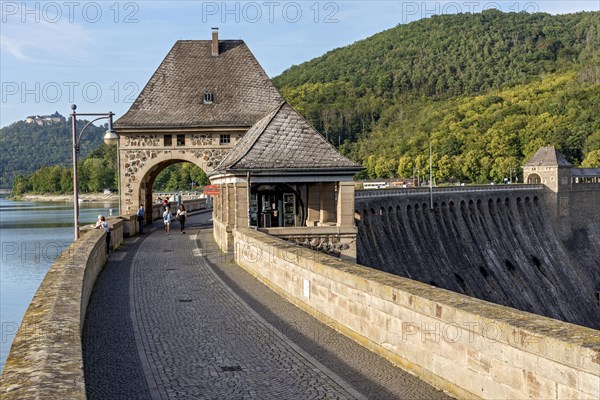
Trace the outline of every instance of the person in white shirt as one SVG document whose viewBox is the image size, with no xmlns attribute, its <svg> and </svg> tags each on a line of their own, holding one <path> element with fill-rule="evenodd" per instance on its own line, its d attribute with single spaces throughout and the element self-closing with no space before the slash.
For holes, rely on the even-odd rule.
<svg viewBox="0 0 600 400">
<path fill-rule="evenodd" d="M 165 211 L 163 213 L 163 220 L 165 227 L 166 234 L 169 235 L 170 230 L 171 216 L 170 210 L 169 207 L 166 207 Z"/>
<path fill-rule="evenodd" d="M 103 229 L 106 233 L 106 244 L 107 256 L 110 252 L 110 250 L 111 234 L 109 224 L 107 223 L 105 218 L 103 215 L 99 215 L 98 220 L 95 227 L 97 229 Z"/>
</svg>

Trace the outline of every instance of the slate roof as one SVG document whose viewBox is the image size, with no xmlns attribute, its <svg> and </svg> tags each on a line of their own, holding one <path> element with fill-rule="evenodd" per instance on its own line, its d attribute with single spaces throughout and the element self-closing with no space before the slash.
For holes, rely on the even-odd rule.
<svg viewBox="0 0 600 400">
<path fill-rule="evenodd" d="M 317 131 L 287 103 L 283 102 L 251 127 L 247 132 L 216 168 L 215 173 L 224 172 L 235 172 L 279 170 L 292 171 L 308 171 L 333 170 L 355 173 L 363 169 L 360 165 L 344 157 Z"/>
<path fill-rule="evenodd" d="M 572 166 L 554 147 L 549 145 L 540 148 L 527 162 L 524 166 L 561 166 L 568 167 Z"/>
<path fill-rule="evenodd" d="M 179 40 L 175 44 L 125 115 L 115 122 L 115 128 L 150 128 L 250 126 L 283 101 L 282 97 L 244 42 L 240 40 L 219 40 L 219 56 L 211 56 L 211 40 Z M 204 104 L 204 93 L 211 93 L 215 96 L 212 104 Z"/>
<path fill-rule="evenodd" d="M 572 171 L 572 176 L 577 177 L 600 177 L 600 168 L 574 168 Z"/>
</svg>

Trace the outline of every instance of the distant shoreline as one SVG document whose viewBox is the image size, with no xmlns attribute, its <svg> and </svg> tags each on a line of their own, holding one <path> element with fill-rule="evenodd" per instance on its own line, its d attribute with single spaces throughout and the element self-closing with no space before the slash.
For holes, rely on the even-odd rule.
<svg viewBox="0 0 600 400">
<path fill-rule="evenodd" d="M 39 201 L 62 202 L 73 202 L 73 194 L 24 194 L 20 196 L 8 197 L 8 199 L 19 201 Z M 100 193 L 84 193 L 79 195 L 80 202 L 99 202 L 103 201 L 118 202 L 119 198 L 117 193 L 108 194 Z"/>
</svg>

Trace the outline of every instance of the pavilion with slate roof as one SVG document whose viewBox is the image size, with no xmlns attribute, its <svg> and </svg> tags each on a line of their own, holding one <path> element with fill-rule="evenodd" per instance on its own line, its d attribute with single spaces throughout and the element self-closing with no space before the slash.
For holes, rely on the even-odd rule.
<svg viewBox="0 0 600 400">
<path fill-rule="evenodd" d="M 362 170 L 361 166 L 343 156 L 318 132 L 286 102 L 282 102 L 250 128 L 233 149 L 209 175 L 211 182 L 222 185 L 228 194 L 226 185 L 249 183 L 250 193 L 236 195 L 237 211 L 247 210 L 247 215 L 226 216 L 227 194 L 218 199 L 215 208 L 215 221 L 235 220 L 234 226 L 247 225 L 256 227 L 274 235 L 318 247 L 325 247 L 331 252 L 353 258 L 355 253 L 353 244 L 356 233 L 354 222 L 354 190 L 353 175 Z"/>
<path fill-rule="evenodd" d="M 219 195 L 215 196 L 213 215 L 215 237 L 222 249 L 231 249 L 234 229 L 241 226 L 253 226 L 284 238 L 351 258 L 355 255 L 354 196 L 353 175 L 361 170 L 360 166 L 344 157 L 284 100 L 244 42 L 240 40 L 219 40 L 217 28 L 213 28 L 212 40 L 181 40 L 176 42 L 125 115 L 115 122 L 114 127 L 119 134 L 120 190 L 121 211 L 123 215 L 134 213 L 141 203 L 146 205 L 146 220 L 151 223 L 153 198 L 152 187 L 159 173 L 171 164 L 188 161 L 200 166 L 219 187 Z"/>
</svg>

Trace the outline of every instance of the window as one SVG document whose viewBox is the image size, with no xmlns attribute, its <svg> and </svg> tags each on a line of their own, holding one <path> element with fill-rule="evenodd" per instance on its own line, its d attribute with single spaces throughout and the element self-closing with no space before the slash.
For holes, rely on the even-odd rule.
<svg viewBox="0 0 600 400">
<path fill-rule="evenodd" d="M 208 92 L 204 94 L 204 104 L 212 104 L 214 97 L 212 93 L 208 93 Z"/>
<path fill-rule="evenodd" d="M 172 146 L 172 135 L 164 135 L 164 146 Z"/>
<path fill-rule="evenodd" d="M 230 144 L 231 140 L 230 135 L 228 134 L 221 134 L 220 137 L 220 145 Z"/>
<path fill-rule="evenodd" d="M 184 146 L 185 144 L 185 135 L 183 134 L 178 134 L 177 137 L 177 146 Z"/>
</svg>

